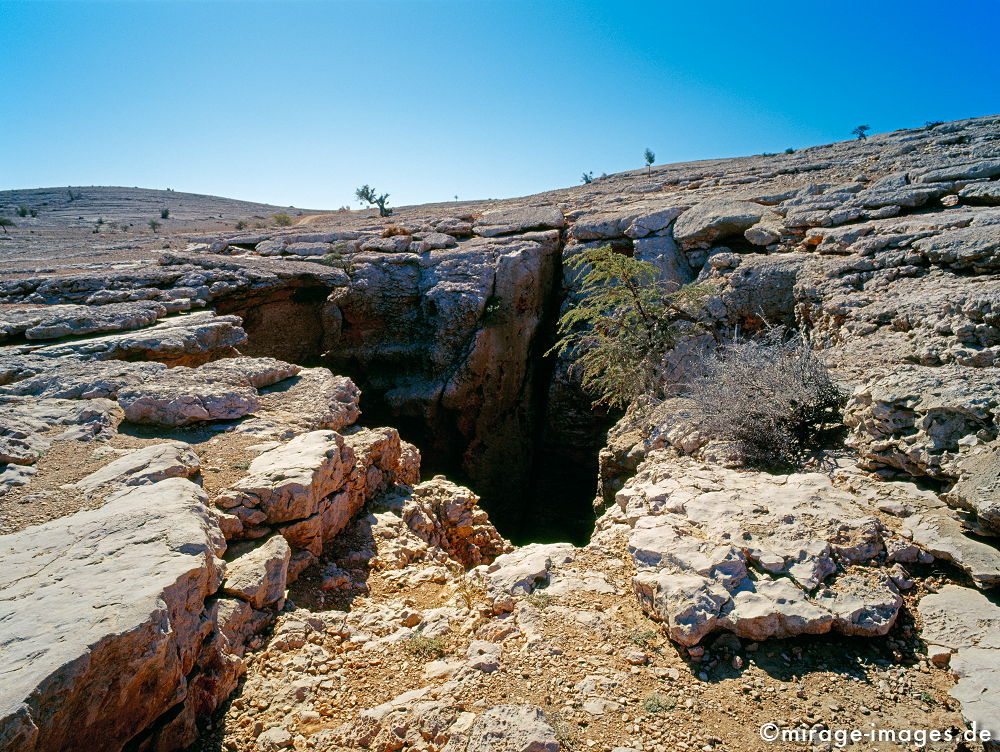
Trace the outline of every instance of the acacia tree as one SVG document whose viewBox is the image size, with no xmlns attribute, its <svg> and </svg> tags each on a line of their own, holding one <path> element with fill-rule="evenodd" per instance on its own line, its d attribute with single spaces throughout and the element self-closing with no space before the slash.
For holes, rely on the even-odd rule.
<svg viewBox="0 0 1000 752">
<path fill-rule="evenodd" d="M 360 188 L 356 189 L 355 194 L 357 199 L 362 202 L 365 202 L 372 206 L 378 206 L 380 217 L 387 217 L 392 215 L 392 209 L 385 206 L 389 195 L 388 193 L 377 195 L 376 191 L 366 184 Z"/>
<path fill-rule="evenodd" d="M 595 396 L 595 403 L 624 408 L 636 397 L 651 390 L 663 372 L 666 355 L 688 336 L 701 332 L 697 315 L 712 287 L 705 285 L 680 286 L 660 280 L 660 270 L 654 265 L 617 252 L 610 245 L 584 251 L 566 262 L 569 268 L 580 273 L 580 299 L 560 317 L 558 329 L 560 338 L 548 352 L 567 356 L 580 376 L 583 388 Z"/>
<path fill-rule="evenodd" d="M 863 140 L 867 138 L 867 132 L 872 128 L 868 125 L 859 125 L 852 130 L 852 135 L 856 135 L 859 140 Z"/>
<path fill-rule="evenodd" d="M 655 154 L 651 149 L 647 148 L 644 151 L 644 157 L 645 163 L 647 167 L 647 172 L 650 172 L 651 166 L 655 161 Z"/>
<path fill-rule="evenodd" d="M 0 225 L 3 229 L 4 234 L 8 234 L 7 231 L 7 227 L 12 227 L 16 226 L 14 222 L 10 219 L 6 217 L 0 217 Z"/>
</svg>

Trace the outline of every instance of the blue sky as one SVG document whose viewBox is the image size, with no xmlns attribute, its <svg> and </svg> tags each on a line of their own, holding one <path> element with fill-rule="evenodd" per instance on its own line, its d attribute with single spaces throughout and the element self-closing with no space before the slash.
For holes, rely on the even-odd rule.
<svg viewBox="0 0 1000 752">
<path fill-rule="evenodd" d="M 354 188 L 365 182 L 391 194 L 390 204 L 522 195 L 578 183 L 582 171 L 613 172 L 640 167 L 645 146 L 655 150 L 658 163 L 781 150 L 848 138 L 852 126 L 868 122 L 876 132 L 1000 112 L 1000 1 L 980 0 L 685 2 L 467 0 L 212 2 L 0 1 L 0 144 L 0 189 L 66 185 L 129 185 L 197 192 L 311 208 L 333 208 L 351 202 Z"/>
</svg>

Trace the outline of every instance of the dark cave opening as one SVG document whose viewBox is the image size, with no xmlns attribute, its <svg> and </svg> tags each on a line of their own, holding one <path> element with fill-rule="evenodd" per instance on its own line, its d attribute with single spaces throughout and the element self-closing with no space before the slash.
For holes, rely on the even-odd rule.
<svg viewBox="0 0 1000 752">
<path fill-rule="evenodd" d="M 544 321 L 529 358 L 529 379 L 532 383 L 516 426 L 511 455 L 489 454 L 487 473 L 474 455 L 482 437 L 464 435 L 454 427 L 461 423 L 461 414 L 441 408 L 433 421 L 409 404 L 401 406 L 387 392 L 405 385 L 415 374 L 408 372 L 407 358 L 387 350 L 383 361 L 375 366 L 339 354 L 335 346 L 328 350 L 329 312 L 326 305 L 329 289 L 321 285 L 301 285 L 263 291 L 259 296 L 222 299 L 215 304 L 219 313 L 241 315 L 249 340 L 239 348 L 243 354 L 258 357 L 272 357 L 308 367 L 322 366 L 354 380 L 362 392 L 360 426 L 391 426 L 420 450 L 423 480 L 440 474 L 475 491 L 499 532 L 516 544 L 567 541 L 579 546 L 588 543 L 596 519 L 593 505 L 598 483 L 598 455 L 614 418 L 591 408 L 590 398 L 558 374 L 553 359 L 544 354 L 554 331 L 554 320 Z"/>
</svg>

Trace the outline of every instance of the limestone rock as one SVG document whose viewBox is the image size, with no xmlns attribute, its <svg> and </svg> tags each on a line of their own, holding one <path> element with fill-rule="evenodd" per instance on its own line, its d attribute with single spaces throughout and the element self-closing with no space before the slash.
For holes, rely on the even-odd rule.
<svg viewBox="0 0 1000 752">
<path fill-rule="evenodd" d="M 562 748 L 553 730 L 546 721 L 544 714 L 540 708 L 529 705 L 499 705 L 491 708 L 478 716 L 470 731 L 468 745 L 465 749 L 471 752 L 559 752 Z"/>
<path fill-rule="evenodd" d="M 1000 409 L 1000 377 L 995 370 L 957 366 L 929 367 L 909 365 L 874 376 L 856 389 L 845 411 L 844 419 L 851 432 L 848 443 L 859 451 L 872 467 L 889 466 L 914 475 L 927 475 L 944 479 L 958 477 L 958 458 L 978 441 L 996 438 L 1000 425 L 996 422 Z"/>
<path fill-rule="evenodd" d="M 617 504 L 600 519 L 592 546 L 600 545 L 602 529 L 611 533 L 621 524 L 629 529 L 627 550 L 638 571 L 632 582 L 644 611 L 666 623 L 669 637 L 683 645 L 693 645 L 712 631 L 723 629 L 754 640 L 831 631 L 868 636 L 885 634 L 893 625 L 903 601 L 888 575 L 836 574 L 839 569 L 875 559 L 884 549 L 881 524 L 852 493 L 836 488 L 826 476 L 815 474 L 772 476 L 708 466 L 661 450 L 651 451 L 635 476 L 616 495 Z"/>
<path fill-rule="evenodd" d="M 0 647 L 6 677 L 0 690 L 0 738 L 8 749 L 42 752 L 79 748 L 116 750 L 186 697 L 186 680 L 205 635 L 204 600 L 218 588 L 224 567 L 218 558 L 225 544 L 200 488 L 183 478 L 173 478 L 118 493 L 99 509 L 79 513 L 0 538 L 2 625 Z"/>
<path fill-rule="evenodd" d="M 104 360 L 152 360 L 173 365 L 195 366 L 217 357 L 235 354 L 234 348 L 246 341 L 246 332 L 240 327 L 241 321 L 237 316 L 222 316 L 206 311 L 167 319 L 155 325 L 133 331 L 107 335 L 69 343 L 48 345 L 34 350 L 35 354 L 52 358 L 76 355 L 87 359 Z"/>
<path fill-rule="evenodd" d="M 151 380 L 120 390 L 117 396 L 128 420 L 135 423 L 145 423 L 168 426 L 178 426 L 206 420 L 234 420 L 259 408 L 258 389 L 297 374 L 299 367 L 271 359 L 233 358 L 210 363 L 193 369 L 179 366 L 159 374 Z"/>
<path fill-rule="evenodd" d="M 431 480 L 417 484 L 411 489 L 400 489 L 377 498 L 374 537 L 379 540 L 378 566 L 404 566 L 419 558 L 427 558 L 430 548 L 437 549 L 467 569 L 490 563 L 512 548 L 491 523 L 486 512 L 479 507 L 478 497 L 468 489 L 449 482 L 440 475 Z M 379 511 L 383 509 L 392 512 L 419 541 L 413 541 L 410 535 Z"/>
<path fill-rule="evenodd" d="M 1000 205 L 1000 182 L 994 181 L 993 182 L 972 184 L 965 187 L 960 190 L 958 195 L 964 203 L 978 205 Z"/>
<path fill-rule="evenodd" d="M 178 477 L 191 479 L 200 469 L 200 461 L 189 445 L 178 442 L 156 444 L 132 451 L 117 459 L 74 484 L 79 489 L 86 492 L 117 490 L 129 486 L 149 485 L 170 478 Z"/>
<path fill-rule="evenodd" d="M 485 237 L 492 237 L 533 230 L 562 228 L 565 224 L 565 219 L 562 213 L 557 207 L 552 206 L 542 207 L 527 207 L 491 210 L 483 213 L 473 226 L 475 234 Z"/>
<path fill-rule="evenodd" d="M 950 504 L 974 512 L 977 520 L 983 527 L 1000 535 L 1000 444 L 995 442 L 987 446 L 974 448 L 958 463 L 960 479 L 949 491 L 945 497 Z"/>
<path fill-rule="evenodd" d="M 990 731 L 993 739 L 1000 739 L 1000 707 L 995 689 L 997 673 L 1000 669 L 1000 608 L 982 594 L 974 590 L 948 584 L 940 592 L 924 596 L 918 604 L 918 611 L 923 622 L 921 637 L 932 646 L 939 646 L 952 653 L 949 665 L 959 682 L 948 693 L 961 703 L 962 714 L 970 724 L 975 722 L 978 728 Z"/>
<path fill-rule="evenodd" d="M 214 499 L 216 505 L 228 510 L 240 507 L 257 510 L 264 516 L 263 520 L 272 524 L 310 517 L 318 511 L 320 501 L 342 487 L 354 463 L 353 453 L 345 449 L 343 437 L 331 431 L 306 432 L 277 448 L 263 453 L 253 460 L 249 466 L 248 475 Z"/>
<path fill-rule="evenodd" d="M 323 429 L 339 431 L 353 424 L 362 415 L 359 406 L 361 393 L 353 381 L 345 377 L 335 375 L 325 368 L 305 368 L 274 387 L 260 390 L 259 398 L 260 406 L 254 414 L 244 419 L 234 430 L 241 432 L 286 439 L 305 432 Z"/>
<path fill-rule="evenodd" d="M 574 548 L 571 544 L 557 543 L 555 544 L 531 544 L 518 548 L 495 559 L 486 569 L 486 577 L 489 589 L 492 593 L 530 593 L 538 587 L 548 584 L 550 574 L 554 567 L 571 562 L 574 557 Z"/>
<path fill-rule="evenodd" d="M 280 535 L 273 535 L 262 544 L 232 560 L 227 566 L 225 579 L 222 584 L 223 592 L 246 601 L 255 609 L 259 610 L 270 607 L 280 608 L 284 597 L 291 551 L 284 537 Z"/>
<path fill-rule="evenodd" d="M 710 200 L 698 204 L 684 212 L 674 223 L 674 237 L 681 248 L 685 250 L 710 247 L 717 240 L 733 235 L 742 236 L 745 230 L 758 223 L 762 218 L 770 213 L 768 208 L 752 202 L 727 200 Z"/>
<path fill-rule="evenodd" d="M 81 336 L 89 334 L 137 329 L 151 325 L 167 314 L 166 307 L 152 300 L 92 306 L 78 305 L 58 305 L 0 311 L 0 342 L 20 334 L 29 341 L 57 339 L 69 336 Z"/>
</svg>

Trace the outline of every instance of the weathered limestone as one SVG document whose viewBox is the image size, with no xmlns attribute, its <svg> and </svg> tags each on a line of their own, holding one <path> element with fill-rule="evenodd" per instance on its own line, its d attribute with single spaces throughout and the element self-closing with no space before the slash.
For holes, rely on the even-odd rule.
<svg viewBox="0 0 1000 752">
<path fill-rule="evenodd" d="M 114 433 L 124 416 L 120 407 L 109 399 L 96 399 L 75 401 L 59 399 L 27 399 L 12 397 L 0 397 L 0 407 L 3 413 L 0 417 L 0 495 L 13 486 L 26 484 L 34 472 L 33 466 L 54 440 L 71 440 L 88 441 L 98 438 L 108 438 Z"/>
<path fill-rule="evenodd" d="M 529 544 L 497 557 L 486 569 L 485 576 L 489 591 L 496 595 L 515 593 L 528 594 L 537 588 L 547 586 L 552 568 L 571 562 L 574 558 L 574 548 L 571 544 L 558 543 L 554 544 Z"/>
<path fill-rule="evenodd" d="M 995 439 L 1000 428 L 996 419 L 1000 411 L 1000 375 L 995 370 L 950 365 L 934 368 L 922 366 L 900 366 L 892 371 L 878 374 L 856 389 L 845 411 L 844 421 L 852 430 L 848 443 L 858 450 L 872 468 L 887 466 L 914 475 L 928 475 L 943 479 L 959 477 L 961 456 L 982 442 Z"/>
<path fill-rule="evenodd" d="M 686 250 L 709 247 L 714 241 L 734 234 L 742 236 L 745 231 L 771 213 L 767 207 L 751 202 L 727 200 L 711 200 L 698 204 L 684 212 L 674 223 L 674 237 L 682 249 Z"/>
<path fill-rule="evenodd" d="M 240 357 L 213 362 L 194 369 L 179 366 L 158 374 L 153 379 L 121 389 L 116 396 L 125 411 L 126 419 L 135 423 L 145 423 L 168 426 L 178 426 L 206 420 L 234 420 L 258 409 L 259 405 L 257 389 L 293 376 L 300 371 L 299 367 L 271 359 Z"/>
<path fill-rule="evenodd" d="M 996 690 L 996 679 L 1000 666 L 1000 608 L 978 591 L 947 584 L 940 592 L 927 595 L 919 601 L 918 610 L 923 623 L 922 637 L 929 645 L 929 654 L 938 655 L 938 663 L 950 662 L 951 670 L 959 681 L 948 693 L 961 703 L 962 713 L 966 720 L 991 733 L 993 741 L 1000 739 L 1000 702 Z M 937 653 L 935 648 L 941 648 L 946 652 Z"/>
<path fill-rule="evenodd" d="M 127 489 L 113 496 L 104 506 L 0 538 L 0 657 L 5 677 L 0 689 L 0 749 L 21 752 L 43 752 L 79 748 L 116 750 L 185 698 L 188 675 L 211 623 L 204 619 L 205 599 L 217 590 L 225 568 L 219 558 L 226 544 L 200 489 L 183 478 L 172 478 L 144 487 Z"/>
<path fill-rule="evenodd" d="M 189 445 L 177 442 L 152 445 L 132 451 L 113 461 L 74 484 L 80 490 L 87 493 L 98 491 L 108 492 L 130 486 L 147 485 L 171 478 L 177 477 L 189 479 L 200 471 L 200 461 Z"/>
<path fill-rule="evenodd" d="M 565 219 L 561 211 L 556 207 L 552 206 L 542 207 L 525 207 L 506 209 L 497 209 L 484 212 L 475 223 L 473 227 L 475 234 L 485 237 L 492 237 L 535 230 L 556 229 L 562 228 L 565 224 Z"/>
<path fill-rule="evenodd" d="M 835 488 L 827 477 L 817 474 L 770 476 L 712 467 L 673 455 L 669 450 L 654 450 L 616 496 L 617 503 L 602 517 L 592 547 L 622 528 L 628 531 L 628 551 L 638 571 L 632 582 L 642 605 L 652 617 L 664 621 L 671 639 L 692 646 L 713 630 L 724 629 L 755 640 L 806 633 L 819 634 L 834 630 L 851 635 L 882 635 L 890 629 L 903 602 L 888 575 L 853 567 L 884 554 L 883 527 L 851 494 Z"/>
<path fill-rule="evenodd" d="M 464 748 L 472 752 L 559 752 L 562 748 L 553 730 L 545 720 L 545 716 L 540 708 L 528 705 L 500 705 L 489 709 L 477 717 L 470 730 L 468 745 Z"/>
<path fill-rule="evenodd" d="M 291 551 L 284 537 L 280 535 L 273 535 L 262 544 L 232 560 L 227 566 L 225 579 L 222 584 L 222 592 L 248 602 L 254 609 L 261 610 L 269 607 L 280 608 L 283 603 Z"/>
<path fill-rule="evenodd" d="M 168 313 L 161 303 L 149 301 L 92 306 L 74 305 L 41 306 L 29 308 L 0 311 L 0 342 L 19 335 L 30 341 L 56 339 L 71 336 L 81 336 L 95 333 L 139 329 L 153 324 Z"/>
<path fill-rule="evenodd" d="M 222 512 L 221 522 L 229 539 L 257 539 L 279 531 L 292 547 L 287 578 L 290 582 L 321 554 L 325 543 L 338 534 L 361 509 L 365 502 L 397 485 L 410 485 L 419 480 L 419 455 L 413 447 L 402 442 L 394 429 L 355 429 L 344 434 L 323 430 L 305 433 L 278 447 L 264 452 L 251 462 L 248 475 L 215 497 L 214 503 Z"/>
<path fill-rule="evenodd" d="M 171 318 L 142 329 L 60 344 L 47 345 L 34 350 L 35 354 L 53 358 L 76 356 L 97 360 L 153 360 L 173 365 L 195 366 L 218 357 L 235 354 L 235 348 L 246 341 L 246 334 L 240 326 L 241 320 L 235 316 L 220 316 L 208 311 Z"/>
</svg>

